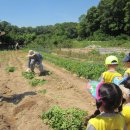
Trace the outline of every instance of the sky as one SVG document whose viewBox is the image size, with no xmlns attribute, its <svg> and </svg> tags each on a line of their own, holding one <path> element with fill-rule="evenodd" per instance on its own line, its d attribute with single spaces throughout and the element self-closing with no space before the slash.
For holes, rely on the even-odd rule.
<svg viewBox="0 0 130 130">
<path fill-rule="evenodd" d="M 24 27 L 30 26 L 34 27 L 43 25 L 44 26 L 49 25 L 53 25 L 57 23 L 70 22 L 78 22 L 78 18 L 83 14 L 86 14 L 87 10 L 93 6 L 97 6 L 98 5 L 100 0 L 0 0 L 0 21 L 6 21 L 12 24 L 12 25 L 16 25 L 20 27 L 26 26 Z"/>
</svg>

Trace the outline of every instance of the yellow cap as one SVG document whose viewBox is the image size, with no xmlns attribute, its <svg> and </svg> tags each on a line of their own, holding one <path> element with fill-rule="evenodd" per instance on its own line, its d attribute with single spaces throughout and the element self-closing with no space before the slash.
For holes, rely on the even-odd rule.
<svg viewBox="0 0 130 130">
<path fill-rule="evenodd" d="M 113 55 L 109 56 L 108 56 L 105 61 L 105 64 L 108 65 L 118 64 L 118 58 L 115 56 L 111 56 Z"/>
</svg>

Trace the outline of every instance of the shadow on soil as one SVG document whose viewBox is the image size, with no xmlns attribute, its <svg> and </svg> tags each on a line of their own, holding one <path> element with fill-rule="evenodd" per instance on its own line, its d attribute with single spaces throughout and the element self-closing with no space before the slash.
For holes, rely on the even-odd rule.
<svg viewBox="0 0 130 130">
<path fill-rule="evenodd" d="M 3 100 L 1 101 L 5 101 L 10 103 L 17 104 L 26 96 L 30 96 L 38 94 L 36 93 L 31 91 L 29 92 L 25 92 L 21 94 L 15 94 L 11 96 L 13 97 L 3 97 Z"/>
<path fill-rule="evenodd" d="M 45 71 L 43 72 L 38 76 L 44 76 L 52 74 L 53 73 L 47 70 L 43 70 Z"/>
</svg>

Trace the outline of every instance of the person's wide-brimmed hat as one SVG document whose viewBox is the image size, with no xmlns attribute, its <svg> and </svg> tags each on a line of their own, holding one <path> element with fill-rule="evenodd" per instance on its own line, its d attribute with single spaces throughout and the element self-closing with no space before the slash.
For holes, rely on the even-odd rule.
<svg viewBox="0 0 130 130">
<path fill-rule="evenodd" d="M 35 54 L 35 51 L 31 50 L 29 50 L 28 55 L 29 56 L 31 56 Z"/>
</svg>

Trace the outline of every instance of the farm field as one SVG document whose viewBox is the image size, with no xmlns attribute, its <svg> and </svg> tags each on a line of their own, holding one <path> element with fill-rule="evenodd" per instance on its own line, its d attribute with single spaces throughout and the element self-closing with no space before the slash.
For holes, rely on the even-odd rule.
<svg viewBox="0 0 130 130">
<path fill-rule="evenodd" d="M 85 87 L 87 80 L 79 78 L 69 72 L 46 61 L 43 61 L 44 67 L 47 72 L 45 76 L 38 76 L 38 72 L 36 69 L 36 78 L 39 79 L 43 79 L 47 81 L 44 84 L 36 86 L 31 86 L 28 79 L 24 78 L 22 74 L 26 69 L 27 59 L 26 54 L 27 56 L 27 53 L 22 51 L 1 51 L 0 54 L 0 70 L 1 74 L 0 83 L 0 93 L 2 93 L 4 97 L 2 102 L 0 102 L 0 130 L 53 130 L 44 124 L 40 117 L 42 113 L 47 111 L 56 104 L 62 108 L 79 108 L 86 111 L 90 114 L 96 109 L 93 105 L 94 100 L 93 100 L 89 94 L 85 89 Z M 7 69 L 10 66 L 15 67 L 15 68 L 14 72 L 8 72 Z"/>
<path fill-rule="evenodd" d="M 127 111 L 126 111 L 123 103 L 127 103 L 128 91 L 124 88 L 129 88 L 129 67 L 130 45 L 130 0 L 111 0 L 107 2 L 107 0 L 79 1 L 66 1 L 66 0 L 55 2 L 57 1 L 45 1 L 41 0 L 37 1 L 13 1 L 1 1 L 0 37 L 0 71 L 1 75 L 0 80 L 0 130 L 82 130 L 98 128 L 101 129 L 106 125 L 108 129 L 118 129 L 127 127 L 128 123 L 126 118 L 126 124 L 121 117 L 110 124 L 107 120 L 105 122 L 99 121 L 99 126 L 97 119 L 89 121 L 89 119 L 97 116 L 101 110 L 97 110 L 101 105 L 101 109 L 105 112 L 103 116 L 109 115 L 113 121 L 114 108 L 117 112 L 117 107 L 121 112 L 127 118 Z M 101 87 L 97 84 L 103 80 L 106 82 L 113 82 L 119 86 L 124 86 L 121 94 L 120 89 L 117 95 L 118 88 L 115 89 L 114 84 L 110 89 L 105 85 L 97 92 L 96 86 Z M 121 121 L 120 128 L 114 128 L 119 125 L 112 125 Z M 95 97 L 101 97 L 98 102 L 93 98 Z M 124 100 L 120 103 L 121 96 L 123 93 Z M 33 72 L 33 66 L 35 69 Z M 106 72 L 108 70 L 111 72 Z"/>
</svg>

